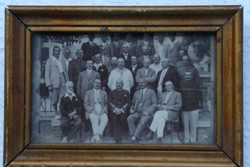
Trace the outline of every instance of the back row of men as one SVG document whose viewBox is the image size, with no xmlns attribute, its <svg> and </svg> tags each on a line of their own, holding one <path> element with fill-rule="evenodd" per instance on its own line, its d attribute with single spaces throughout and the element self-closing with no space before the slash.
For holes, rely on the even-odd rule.
<svg viewBox="0 0 250 167">
<path fill-rule="evenodd" d="M 88 41 L 82 44 L 81 48 L 84 54 L 83 60 L 86 61 L 93 58 L 97 53 L 101 54 L 102 58 L 102 63 L 105 65 L 109 65 L 111 57 L 121 57 L 125 60 L 127 69 L 129 64 L 131 64 L 131 56 L 135 56 L 138 58 L 143 56 L 146 57 L 148 56 L 151 57 L 156 54 L 162 58 L 169 57 L 171 65 L 175 65 L 179 59 L 178 54 L 179 50 L 187 50 L 187 43 L 182 40 L 180 41 L 176 39 L 176 33 L 169 33 L 169 40 L 165 40 L 168 39 L 162 34 L 155 36 L 155 40 L 148 34 L 143 34 L 142 39 L 135 40 L 130 33 L 126 34 L 124 39 L 121 39 L 118 33 L 114 33 L 112 36 L 112 42 L 108 42 L 108 37 L 105 33 L 100 36 L 101 41 L 99 45 L 94 42 L 95 38 L 95 34 L 91 33 L 88 36 Z M 139 62 L 143 63 L 141 60 Z"/>
<path fill-rule="evenodd" d="M 130 58 L 131 64 L 126 65 L 126 59 L 122 57 L 111 57 L 111 71 L 107 66 L 102 63 L 102 57 L 100 53 L 95 54 L 93 58 L 86 60 L 86 63 L 82 58 L 84 57 L 82 48 L 76 51 L 77 59 L 75 60 L 70 60 L 70 51 L 67 47 L 64 51 L 64 59 L 59 59 L 60 53 L 60 49 L 57 45 L 53 49 L 53 56 L 47 60 L 45 70 L 45 81 L 49 91 L 52 104 L 55 111 L 58 112 L 58 103 L 60 98 L 71 96 L 66 93 L 66 82 L 72 81 L 72 85 L 75 85 L 74 94 L 80 97 L 79 101 L 80 101 L 85 111 L 80 113 L 89 113 L 86 104 L 87 92 L 98 86 L 95 86 L 95 82 L 101 82 L 100 88 L 108 94 L 117 89 L 117 82 L 122 82 L 122 89 L 128 92 L 127 96 L 131 99 L 135 98 L 134 92 L 142 86 L 137 85 L 142 81 L 155 95 L 155 103 L 167 89 L 165 85 L 167 81 L 171 82 L 173 88 L 182 93 L 181 104 L 177 110 L 181 109 L 189 112 L 195 110 L 195 116 L 198 122 L 197 109 L 202 107 L 202 98 L 200 90 L 200 84 L 198 72 L 189 59 L 188 55 L 184 54 L 183 53 L 181 61 L 177 62 L 176 66 L 171 66 L 170 59 L 165 57 L 161 59 L 159 55 L 153 55 L 153 61 L 151 56 L 143 57 L 141 59 L 142 63 L 140 64 L 136 56 L 131 56 Z M 141 130 L 137 134 L 136 129 L 134 124 L 128 124 L 132 141 L 137 141 L 140 136 Z M 98 126 L 92 122 L 100 122 L 95 119 L 90 117 L 94 134 L 93 140 L 98 141 L 99 137 Z M 100 112 L 103 105 L 95 106 L 94 110 Z M 101 120 L 101 134 L 105 127 L 103 122 Z M 146 123 L 141 117 L 137 117 L 141 119 L 143 126 Z M 147 113 L 152 117 L 155 111 Z M 125 110 L 115 110 L 119 113 Z M 146 52 L 149 48 L 144 46 Z M 90 101 L 95 102 L 95 99 L 90 99 Z M 69 119 L 67 119 L 66 124 L 69 123 Z M 87 118 L 91 115 L 86 116 L 83 120 Z M 139 130 L 145 128 L 142 126 Z M 103 100 L 103 96 L 99 98 Z M 63 131 L 68 131 L 67 129 Z"/>
</svg>

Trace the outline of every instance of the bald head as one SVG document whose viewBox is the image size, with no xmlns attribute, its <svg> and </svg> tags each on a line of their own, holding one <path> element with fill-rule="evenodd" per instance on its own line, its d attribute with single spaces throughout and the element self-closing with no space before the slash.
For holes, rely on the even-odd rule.
<svg viewBox="0 0 250 167">
<path fill-rule="evenodd" d="M 148 69 L 150 64 L 151 64 L 151 60 L 148 58 L 144 58 L 144 60 L 143 65 L 144 63 L 144 68 Z"/>
<path fill-rule="evenodd" d="M 125 65 L 125 62 L 123 58 L 120 58 L 117 60 L 117 64 L 119 69 L 123 69 Z"/>
<path fill-rule="evenodd" d="M 162 63 L 162 68 L 165 69 L 168 67 L 169 67 L 169 59 L 168 58 L 164 58 L 163 60 L 162 58 L 161 65 Z"/>
</svg>

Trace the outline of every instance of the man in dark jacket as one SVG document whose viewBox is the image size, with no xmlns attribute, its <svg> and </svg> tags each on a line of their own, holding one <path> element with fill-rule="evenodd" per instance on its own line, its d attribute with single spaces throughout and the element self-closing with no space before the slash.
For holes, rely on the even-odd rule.
<svg viewBox="0 0 250 167">
<path fill-rule="evenodd" d="M 179 78 L 180 76 L 179 83 L 179 89 L 182 96 L 182 120 L 184 128 L 184 142 L 187 143 L 191 142 L 192 143 L 196 143 L 196 139 L 197 135 L 196 132 L 199 114 L 202 108 L 203 98 L 202 99 L 202 94 L 200 86 L 200 81 L 199 74 L 197 70 L 192 64 L 188 56 L 187 55 L 182 58 L 184 66 L 180 68 L 178 68 Z"/>
<path fill-rule="evenodd" d="M 63 135 L 62 143 L 68 143 L 79 129 L 80 129 L 82 125 L 82 121 L 80 115 L 80 106 L 81 108 L 80 100 L 73 92 L 73 82 L 69 81 L 66 84 L 66 91 L 65 95 L 61 98 L 60 102 L 61 122 L 61 127 Z"/>
<path fill-rule="evenodd" d="M 126 131 L 127 129 L 128 131 L 127 122 L 128 110 L 130 107 L 130 97 L 129 92 L 123 89 L 123 81 L 120 79 L 119 78 L 116 82 L 116 89 L 111 91 L 109 95 L 108 104 L 110 113 L 109 114 L 111 119 L 113 131 L 113 135 L 115 140 L 115 143 L 121 143 L 122 141 L 122 136 L 127 134 Z"/>
</svg>

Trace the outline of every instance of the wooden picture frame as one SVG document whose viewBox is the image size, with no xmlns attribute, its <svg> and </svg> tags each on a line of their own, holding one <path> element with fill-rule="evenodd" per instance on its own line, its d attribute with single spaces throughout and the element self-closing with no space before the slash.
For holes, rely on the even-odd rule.
<svg viewBox="0 0 250 167">
<path fill-rule="evenodd" d="M 9 6 L 5 11 L 5 96 L 4 165 L 9 166 L 172 166 L 243 166 L 243 125 L 242 74 L 242 40 L 243 6 L 200 6 L 178 7 L 53 7 Z M 78 144 L 31 144 L 31 121 L 32 67 L 32 34 L 39 32 L 86 32 L 102 32 L 163 32 L 167 31 L 178 32 L 212 32 L 216 34 L 216 123 L 216 140 L 214 145 L 157 145 L 117 144 L 119 145 L 107 144 L 84 145 Z"/>
</svg>

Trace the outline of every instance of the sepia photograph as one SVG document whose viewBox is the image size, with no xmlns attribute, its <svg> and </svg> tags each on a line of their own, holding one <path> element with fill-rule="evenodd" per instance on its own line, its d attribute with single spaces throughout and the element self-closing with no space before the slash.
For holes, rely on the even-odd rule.
<svg viewBox="0 0 250 167">
<path fill-rule="evenodd" d="M 32 106 L 31 143 L 40 144 L 46 143 L 79 144 L 189 144 L 201 144 L 210 145 L 215 144 L 216 125 L 215 121 L 216 111 L 215 101 L 216 79 L 215 60 L 216 53 L 215 34 L 206 32 L 161 32 L 157 33 L 145 32 L 111 32 L 107 33 L 85 32 L 81 33 L 33 33 L 32 38 Z"/>
</svg>

